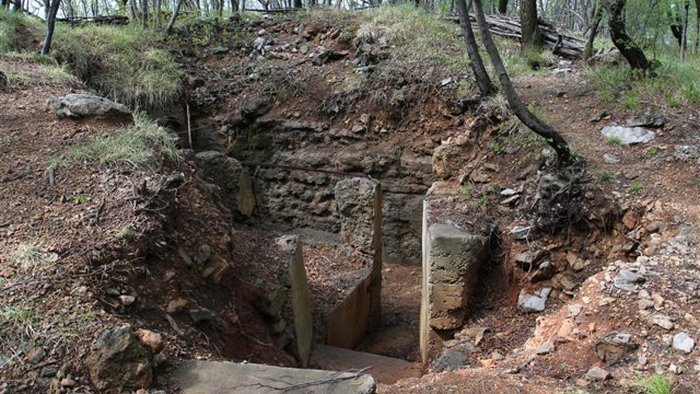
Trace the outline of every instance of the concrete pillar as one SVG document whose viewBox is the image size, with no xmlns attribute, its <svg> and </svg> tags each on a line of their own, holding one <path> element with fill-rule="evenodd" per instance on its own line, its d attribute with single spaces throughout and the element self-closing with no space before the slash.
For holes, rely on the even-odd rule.
<svg viewBox="0 0 700 394">
<path fill-rule="evenodd" d="M 297 348 L 300 358 L 301 366 L 305 368 L 308 366 L 313 338 L 312 328 L 313 324 L 311 310 L 310 293 L 304 263 L 302 243 L 298 240 L 298 236 L 289 236 L 284 238 L 279 243 L 286 250 L 288 262 L 289 281 L 291 285 L 291 300 L 297 344 Z"/>
</svg>

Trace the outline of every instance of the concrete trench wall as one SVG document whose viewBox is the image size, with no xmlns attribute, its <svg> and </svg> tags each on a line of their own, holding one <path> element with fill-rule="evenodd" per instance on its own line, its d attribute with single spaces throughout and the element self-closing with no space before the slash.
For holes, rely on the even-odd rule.
<svg viewBox="0 0 700 394">
<path fill-rule="evenodd" d="M 429 356 L 429 341 L 431 330 L 452 330 L 460 328 L 467 317 L 467 309 L 470 303 L 482 264 L 488 257 L 488 237 L 474 234 L 445 219 L 445 215 L 439 207 L 444 201 L 445 196 L 438 191 L 433 195 L 428 194 L 423 203 L 421 304 L 419 330 L 421 361 L 427 363 Z"/>
</svg>

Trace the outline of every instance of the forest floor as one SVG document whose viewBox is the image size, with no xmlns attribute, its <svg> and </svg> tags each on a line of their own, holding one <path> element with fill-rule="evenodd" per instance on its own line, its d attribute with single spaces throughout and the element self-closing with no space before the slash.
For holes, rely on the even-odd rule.
<svg viewBox="0 0 700 394">
<path fill-rule="evenodd" d="M 58 120 L 46 108 L 45 99 L 85 87 L 79 85 L 42 83 L 0 91 L 0 215 L 0 327 L 0 392 L 101 392 L 90 378 L 90 345 L 103 329 L 126 323 L 161 334 L 163 344 L 154 355 L 155 387 L 171 390 L 169 373 L 182 359 L 230 359 L 292 366 L 296 362 L 275 341 L 269 318 L 259 312 L 260 283 L 278 281 L 284 265 L 274 246 L 275 231 L 251 223 L 230 228 L 231 217 L 188 162 L 157 164 L 147 170 L 78 160 L 56 164 L 53 160 L 103 133 L 115 133 L 123 124 L 112 119 Z M 585 163 L 591 190 L 620 207 L 624 215 L 608 233 L 557 234 L 538 240 L 537 245 L 551 251 L 562 274 L 544 313 L 528 314 L 515 307 L 520 288 L 533 288 L 528 274 L 515 267 L 515 255 L 531 246 L 508 239 L 503 257 L 506 274 L 485 280 L 463 329 L 449 335 L 469 339 L 473 346 L 464 365 L 452 372 L 426 372 L 424 376 L 379 386 L 379 392 L 443 393 L 448 392 L 498 393 L 601 392 L 643 392 L 653 378 L 663 374 L 677 393 L 692 393 L 700 384 L 700 359 L 692 346 L 689 353 L 673 347 L 679 333 L 700 341 L 700 204 L 700 114 L 695 107 L 670 108 L 649 102 L 635 110 L 624 110 L 616 103 L 602 103 L 585 76 L 587 66 L 576 65 L 566 72 L 547 70 L 516 76 L 516 87 L 534 111 L 562 133 Z M 300 30 L 297 21 L 282 23 L 263 22 L 246 27 L 245 40 L 274 36 L 275 48 L 310 46 L 302 53 L 267 50 L 265 67 L 257 64 L 260 51 L 238 36 L 224 56 L 212 55 L 217 43 L 182 48 L 190 98 L 201 118 L 225 118 L 246 103 L 278 85 L 303 80 L 302 93 L 285 91 L 287 104 L 266 116 L 315 121 L 325 118 L 310 103 L 322 102 L 342 106 L 329 122 L 352 126 L 364 112 L 392 131 L 362 136 L 376 152 L 406 148 L 429 154 L 443 141 L 456 137 L 481 117 L 473 113 L 452 115 L 439 89 L 422 92 L 431 97 L 406 113 L 396 113 L 397 106 L 378 107 L 366 97 L 355 108 L 331 88 L 355 83 L 354 67 L 344 60 L 316 66 L 305 53 L 330 48 L 344 59 L 355 47 L 333 23 L 313 21 Z M 420 267 L 405 264 L 384 266 L 383 327 L 361 350 L 417 362 Z M 502 187 L 519 184 L 519 173 L 539 160 L 541 145 L 509 149 L 523 140 L 505 138 L 493 124 L 478 132 L 478 169 L 488 163 L 488 182 L 476 182 L 471 199 L 479 200 L 492 184 Z M 647 113 L 667 118 L 652 142 L 627 147 L 601 136 L 601 127 Z M 518 214 L 492 197 L 481 210 L 494 215 L 506 230 L 519 219 Z M 601 339 L 612 333 L 630 334 L 625 343 L 603 344 L 604 350 L 620 357 L 599 358 Z M 590 265 L 576 271 L 568 265 L 571 251 L 592 256 Z M 326 145 L 323 138 L 305 146 L 331 156 L 346 148 Z M 160 192 L 168 175 L 186 173 L 186 184 Z M 2 57 L 3 65 L 26 69 L 41 66 L 33 61 Z M 443 348 L 443 338 L 432 337 L 434 359 Z M 203 267 L 186 263 L 208 249 Z M 306 34 L 309 44 L 295 43 Z M 574 283 L 561 285 L 565 274 Z M 372 87 L 391 91 L 394 85 Z M 620 253 L 631 241 L 633 249 Z"/>
</svg>

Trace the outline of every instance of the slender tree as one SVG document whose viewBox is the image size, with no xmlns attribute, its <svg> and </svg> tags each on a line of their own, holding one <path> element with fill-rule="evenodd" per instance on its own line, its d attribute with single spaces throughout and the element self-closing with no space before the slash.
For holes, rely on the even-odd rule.
<svg viewBox="0 0 700 394">
<path fill-rule="evenodd" d="M 177 2 L 174 9 L 167 27 L 166 30 L 166 34 L 171 34 L 177 17 L 181 7 L 183 0 L 177 0 Z"/>
<path fill-rule="evenodd" d="M 468 11 L 471 6 L 471 0 L 468 6 L 465 0 L 455 0 L 455 5 L 459 19 L 462 34 L 470 61 L 470 65 L 474 74 L 477 86 L 478 86 L 481 96 L 485 97 L 490 95 L 496 91 L 494 85 L 489 77 L 478 50 L 478 46 L 476 42 L 469 17 Z"/>
<path fill-rule="evenodd" d="M 505 15 L 507 13 L 508 1 L 509 0 L 498 0 L 498 12 Z"/>
<path fill-rule="evenodd" d="M 603 16 L 604 9 L 602 4 L 598 0 L 595 4 L 593 11 L 593 15 L 592 20 L 589 27 L 589 35 L 587 39 L 583 54 L 583 59 L 587 59 L 591 57 L 593 53 L 593 44 L 598 32 L 599 26 Z"/>
<path fill-rule="evenodd" d="M 52 0 L 50 9 L 47 20 L 47 33 L 42 50 L 42 55 L 48 55 L 51 47 L 55 25 L 56 18 L 60 4 L 61 0 Z"/>
<path fill-rule="evenodd" d="M 555 150 L 560 164 L 565 165 L 574 162 L 574 156 L 571 152 L 568 144 L 560 134 L 550 126 L 542 121 L 529 111 L 527 107 L 517 93 L 509 77 L 494 41 L 489 31 L 482 6 L 481 0 L 474 0 L 476 18 L 483 44 L 495 70 L 505 96 L 511 109 L 515 114 L 526 126 L 545 139 L 551 147 Z"/>
</svg>

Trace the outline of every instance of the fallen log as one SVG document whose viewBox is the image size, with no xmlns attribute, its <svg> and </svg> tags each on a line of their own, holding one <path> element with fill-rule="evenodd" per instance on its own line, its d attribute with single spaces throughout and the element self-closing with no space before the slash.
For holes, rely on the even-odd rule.
<svg viewBox="0 0 700 394">
<path fill-rule="evenodd" d="M 582 57 L 585 46 L 585 40 L 564 33 L 560 31 L 552 24 L 539 19 L 539 29 L 543 39 L 543 43 L 552 49 L 553 53 L 571 60 L 575 60 Z M 516 39 L 521 39 L 522 33 L 520 22 L 516 20 L 503 15 L 490 15 L 486 17 L 490 32 L 495 35 Z M 451 16 L 446 18 L 459 24 L 458 16 Z M 475 16 L 470 14 L 471 21 L 475 23 Z"/>
<path fill-rule="evenodd" d="M 95 24 L 123 25 L 127 25 L 129 22 L 129 18 L 125 16 L 117 15 L 113 15 L 111 16 L 80 17 L 66 18 L 57 18 L 56 20 L 59 22 L 66 23 L 72 25 Z"/>
</svg>

